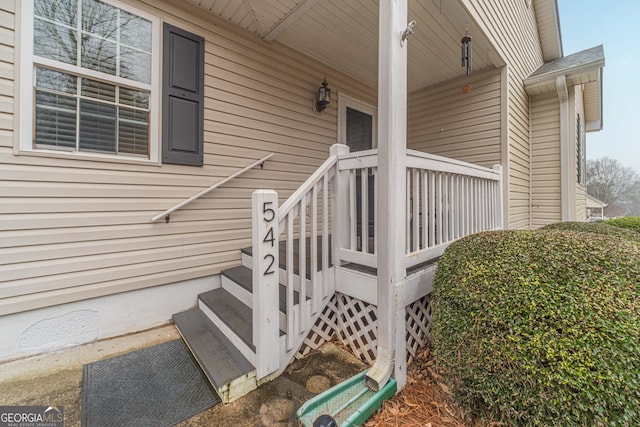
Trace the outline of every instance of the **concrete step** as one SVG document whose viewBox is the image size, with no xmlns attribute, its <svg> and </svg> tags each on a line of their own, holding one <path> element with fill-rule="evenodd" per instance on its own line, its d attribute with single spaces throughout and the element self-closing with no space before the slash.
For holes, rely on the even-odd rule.
<svg viewBox="0 0 640 427">
<path fill-rule="evenodd" d="M 233 344 L 207 316 L 200 309 L 195 308 L 173 315 L 173 319 L 179 332 L 198 363 L 216 392 L 221 398 L 224 403 L 228 403 L 256 388 L 256 372 L 253 366 L 236 348 Z"/>
</svg>

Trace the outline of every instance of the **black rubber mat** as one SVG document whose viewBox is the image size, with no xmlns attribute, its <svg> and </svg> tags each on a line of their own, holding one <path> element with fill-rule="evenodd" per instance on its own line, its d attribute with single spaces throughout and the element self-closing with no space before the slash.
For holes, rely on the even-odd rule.
<svg viewBox="0 0 640 427">
<path fill-rule="evenodd" d="M 83 376 L 82 417 L 82 425 L 86 427 L 146 427 L 150 426 L 157 427 L 172 426 L 221 402 L 181 340 L 175 340 L 84 366 Z"/>
</svg>

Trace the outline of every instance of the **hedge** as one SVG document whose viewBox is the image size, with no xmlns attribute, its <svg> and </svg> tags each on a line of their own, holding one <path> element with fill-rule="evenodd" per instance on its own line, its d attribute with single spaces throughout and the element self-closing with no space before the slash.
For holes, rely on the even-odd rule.
<svg viewBox="0 0 640 427">
<path fill-rule="evenodd" d="M 640 233 L 627 229 L 615 226 L 602 222 L 597 223 L 591 222 L 561 222 L 544 226 L 539 230 L 561 230 L 591 233 L 625 239 L 633 242 L 640 243 Z"/>
<path fill-rule="evenodd" d="M 640 247 L 615 237 L 564 231 L 499 231 L 472 235 L 453 243 L 439 260 L 434 285 L 432 313 L 432 331 L 434 355 L 457 400 L 469 411 L 487 420 L 518 426 L 640 426 Z"/>
<path fill-rule="evenodd" d="M 640 233 L 640 217 L 635 216 L 633 217 L 624 217 L 608 220 L 607 219 L 604 223 L 612 226 L 619 227 L 632 230 L 636 232 Z"/>
</svg>

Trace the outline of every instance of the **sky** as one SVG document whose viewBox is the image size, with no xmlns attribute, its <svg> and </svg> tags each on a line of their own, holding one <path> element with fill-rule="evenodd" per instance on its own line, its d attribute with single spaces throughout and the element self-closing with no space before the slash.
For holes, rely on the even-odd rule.
<svg viewBox="0 0 640 427">
<path fill-rule="evenodd" d="M 636 0 L 558 0 L 564 56 L 602 44 L 604 45 L 605 63 L 603 85 L 603 131 L 587 133 L 587 159 L 601 158 L 606 156 L 617 159 L 625 166 L 632 168 L 640 174 L 640 1 Z"/>
</svg>

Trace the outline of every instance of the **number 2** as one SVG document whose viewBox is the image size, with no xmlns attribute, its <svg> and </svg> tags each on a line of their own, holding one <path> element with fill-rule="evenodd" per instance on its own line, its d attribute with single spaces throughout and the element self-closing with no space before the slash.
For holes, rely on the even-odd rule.
<svg viewBox="0 0 640 427">
<path fill-rule="evenodd" d="M 265 260 L 270 259 L 270 262 L 264 272 L 264 275 L 267 275 L 275 273 L 275 272 L 272 268 L 275 261 L 275 257 L 271 254 L 266 254 L 263 259 Z"/>
</svg>

